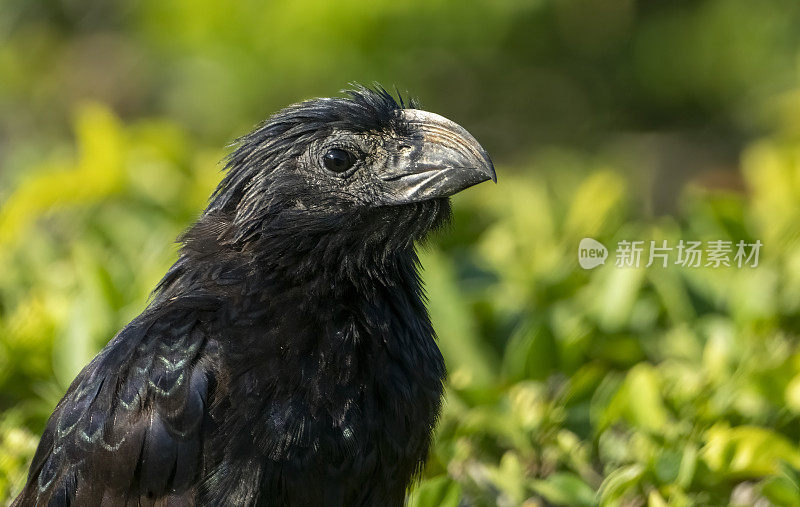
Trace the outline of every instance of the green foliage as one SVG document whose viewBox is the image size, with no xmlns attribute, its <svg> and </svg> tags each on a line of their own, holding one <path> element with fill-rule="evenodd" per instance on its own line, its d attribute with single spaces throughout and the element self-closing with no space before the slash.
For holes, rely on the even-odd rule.
<svg viewBox="0 0 800 507">
<path fill-rule="evenodd" d="M 41 432 L 47 416 L 79 370 L 125 323 L 142 310 L 149 292 L 175 256 L 170 242 L 199 211 L 218 178 L 216 161 L 221 155 L 191 148 L 179 129 L 163 122 L 144 121 L 126 129 L 105 107 L 89 103 L 76 114 L 75 128 L 77 149 L 74 157 L 49 161 L 31 169 L 31 174 L 0 207 L 0 408 L 0 436 L 0 499 L 9 493 L 8 485 L 20 474 L 33 449 L 19 446 L 20 437 Z"/>
<path fill-rule="evenodd" d="M 610 169 L 590 170 L 565 192 L 552 190 L 574 175 L 524 176 L 507 170 L 496 186 L 482 185 L 455 198 L 455 227 L 422 250 L 430 307 L 450 373 L 447 399 L 431 461 L 411 497 L 411 505 L 520 505 L 667 504 L 686 505 L 727 503 L 742 495 L 788 505 L 800 500 L 800 353 L 794 328 L 798 317 L 800 225 L 784 217 L 798 214 L 800 189 L 795 176 L 797 145 L 779 140 L 761 140 L 746 150 L 743 160 L 748 196 L 688 188 L 679 221 L 665 218 L 657 222 L 631 219 L 626 179 Z M 73 376 L 104 343 L 144 306 L 148 293 L 176 253 L 167 245 L 196 214 L 218 179 L 216 160 L 222 155 L 193 146 L 181 129 L 165 121 L 137 121 L 125 126 L 104 106 L 88 103 L 75 114 L 75 156 L 57 158 L 33 168 L 0 208 L 0 330 L 0 401 L 5 410 L 0 421 L 0 495 L 18 488 L 44 420 Z M 758 268 L 615 268 L 612 261 L 590 272 L 577 268 L 576 245 L 581 236 L 592 236 L 609 246 L 625 238 L 708 239 L 762 238 L 766 245 Z"/>
<path fill-rule="evenodd" d="M 793 266 L 800 251 L 798 222 L 785 218 L 797 212 L 800 201 L 794 153 L 785 143 L 765 140 L 744 151 L 744 174 L 749 196 L 688 188 L 679 221 L 666 218 L 657 222 L 626 218 L 625 180 L 607 171 L 589 173 L 561 203 L 542 190 L 555 186 L 559 177 L 521 178 L 506 174 L 497 187 L 480 187 L 456 199 L 456 231 L 424 257 L 432 311 L 452 377 L 430 474 L 444 470 L 461 486 L 462 498 L 477 505 L 518 505 L 526 501 L 562 505 L 606 504 L 707 505 L 755 501 L 759 498 L 784 506 L 799 501 L 798 356 L 796 329 L 798 281 Z M 762 238 L 766 245 L 758 268 L 615 268 L 611 263 L 588 273 L 576 267 L 577 239 L 585 234 L 612 246 L 622 239 L 713 239 Z"/>
<path fill-rule="evenodd" d="M 487 146 L 498 164 L 499 185 L 483 184 L 454 198 L 454 228 L 433 238 L 422 254 L 432 315 L 450 373 L 446 401 L 430 461 L 409 497 L 412 507 L 471 505 L 800 505 L 800 87 L 797 83 L 800 7 L 791 0 L 764 0 L 756 10 L 745 0 L 652 3 L 627 0 L 557 0 L 484 2 L 468 8 L 454 0 L 398 2 L 221 2 L 197 1 L 40 2 L 0 0 L 0 331 L 0 504 L 19 488 L 47 417 L 78 370 L 146 304 L 148 294 L 175 257 L 174 238 L 196 217 L 219 178 L 220 147 L 278 107 L 307 96 L 330 94 L 350 81 L 397 83 L 422 96 L 425 105 L 464 124 Z M 764 245 L 758 268 L 614 268 L 613 248 L 620 240 L 761 240 Z M 576 261 L 577 244 L 584 237 L 596 238 L 613 251 L 605 266 L 584 272 Z"/>
<path fill-rule="evenodd" d="M 5 498 L 9 492 L 18 490 L 22 485 L 27 474 L 27 465 L 34 452 L 39 439 L 22 425 L 22 419 L 18 411 L 12 411 L 4 414 L 0 422 L 0 498 Z"/>
</svg>

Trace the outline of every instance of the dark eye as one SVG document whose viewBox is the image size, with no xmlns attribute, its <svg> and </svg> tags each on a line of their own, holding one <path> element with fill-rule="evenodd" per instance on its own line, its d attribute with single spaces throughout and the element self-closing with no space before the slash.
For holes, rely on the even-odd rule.
<svg viewBox="0 0 800 507">
<path fill-rule="evenodd" d="M 328 151 L 323 157 L 323 163 L 328 170 L 339 173 L 343 172 L 352 167 L 356 160 L 354 156 L 349 152 L 342 149 L 335 148 Z"/>
</svg>

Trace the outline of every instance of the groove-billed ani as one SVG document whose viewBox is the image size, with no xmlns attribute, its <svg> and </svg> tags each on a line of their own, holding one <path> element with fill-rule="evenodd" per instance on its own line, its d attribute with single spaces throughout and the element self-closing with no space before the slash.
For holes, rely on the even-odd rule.
<svg viewBox="0 0 800 507">
<path fill-rule="evenodd" d="M 402 505 L 406 487 L 425 460 L 441 401 L 445 369 L 425 307 L 414 244 L 449 217 L 449 195 L 496 176 L 489 156 L 464 128 L 440 116 L 403 105 L 383 89 L 357 88 L 346 97 L 311 100 L 283 109 L 243 139 L 228 159 L 227 172 L 204 213 L 183 236 L 179 259 L 160 282 L 151 305 L 128 325 L 79 374 L 51 416 L 32 463 L 27 484 L 14 505 Z"/>
</svg>

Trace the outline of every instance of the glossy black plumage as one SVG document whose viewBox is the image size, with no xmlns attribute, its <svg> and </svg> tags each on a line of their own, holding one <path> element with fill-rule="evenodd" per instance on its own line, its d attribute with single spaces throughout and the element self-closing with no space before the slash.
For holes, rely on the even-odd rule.
<svg viewBox="0 0 800 507">
<path fill-rule="evenodd" d="M 488 156 L 465 130 L 438 116 L 405 108 L 384 91 L 359 88 L 345 98 L 312 100 L 282 110 L 242 140 L 227 162 L 227 173 L 200 219 L 183 235 L 180 257 L 161 281 L 148 308 L 120 332 L 76 378 L 49 421 L 31 467 L 28 483 L 13 505 L 402 505 L 407 484 L 424 462 L 440 406 L 445 369 L 423 301 L 414 244 L 449 217 L 448 194 L 495 176 Z M 322 156 L 331 148 L 349 150 L 355 167 L 338 173 L 325 170 Z"/>
</svg>

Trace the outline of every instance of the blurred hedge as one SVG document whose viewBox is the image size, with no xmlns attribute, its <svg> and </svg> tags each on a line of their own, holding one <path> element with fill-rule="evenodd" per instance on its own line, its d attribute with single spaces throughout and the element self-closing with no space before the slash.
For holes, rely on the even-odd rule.
<svg viewBox="0 0 800 507">
<path fill-rule="evenodd" d="M 500 184 L 477 187 L 455 198 L 455 227 L 424 248 L 423 259 L 431 311 L 450 372 L 447 405 L 439 428 L 434 454 L 411 505 L 517 505 L 523 502 L 576 505 L 645 499 L 652 505 L 746 503 L 761 497 L 784 505 L 800 501 L 800 358 L 796 333 L 800 304 L 800 142 L 764 139 L 744 151 L 742 166 L 747 195 L 687 187 L 681 214 L 653 221 L 634 218 L 628 183 L 614 168 L 569 170 L 552 154 L 529 162 L 539 177 L 501 168 Z M 70 380 L 115 331 L 141 310 L 152 287 L 176 254 L 170 242 L 197 213 L 218 178 L 216 162 L 223 153 L 196 147 L 180 128 L 165 121 L 138 121 L 125 126 L 104 106 L 89 103 L 75 115 L 76 155 L 56 158 L 33 169 L 0 208 L 0 337 L 0 401 L 5 410 L 0 421 L 0 494 L 18 487 L 42 424 Z M 621 239 L 760 240 L 765 244 L 758 268 L 616 268 L 611 261 L 591 272 L 577 268 L 577 242 L 586 235 L 613 247 Z"/>
<path fill-rule="evenodd" d="M 490 149 L 497 162 L 500 184 L 479 186 L 454 198 L 454 227 L 423 248 L 430 307 L 450 373 L 447 400 L 431 460 L 411 498 L 411 505 L 800 505 L 800 83 L 800 5 L 790 0 L 663 2 L 623 0 L 550 0 L 477 3 L 468 8 L 453 0 L 396 2 L 291 2 L 133 1 L 0 0 L 0 302 L 0 503 L 19 488 L 45 420 L 73 376 L 110 337 L 144 307 L 149 292 L 176 255 L 172 240 L 199 213 L 216 182 L 225 144 L 278 107 L 307 96 L 331 94 L 350 81 L 395 83 L 418 94 L 426 106 L 464 124 Z M 577 243 L 590 236 L 612 248 L 621 240 L 761 240 L 764 245 L 758 268 L 614 268 L 613 262 L 589 272 L 577 267 Z"/>
</svg>

